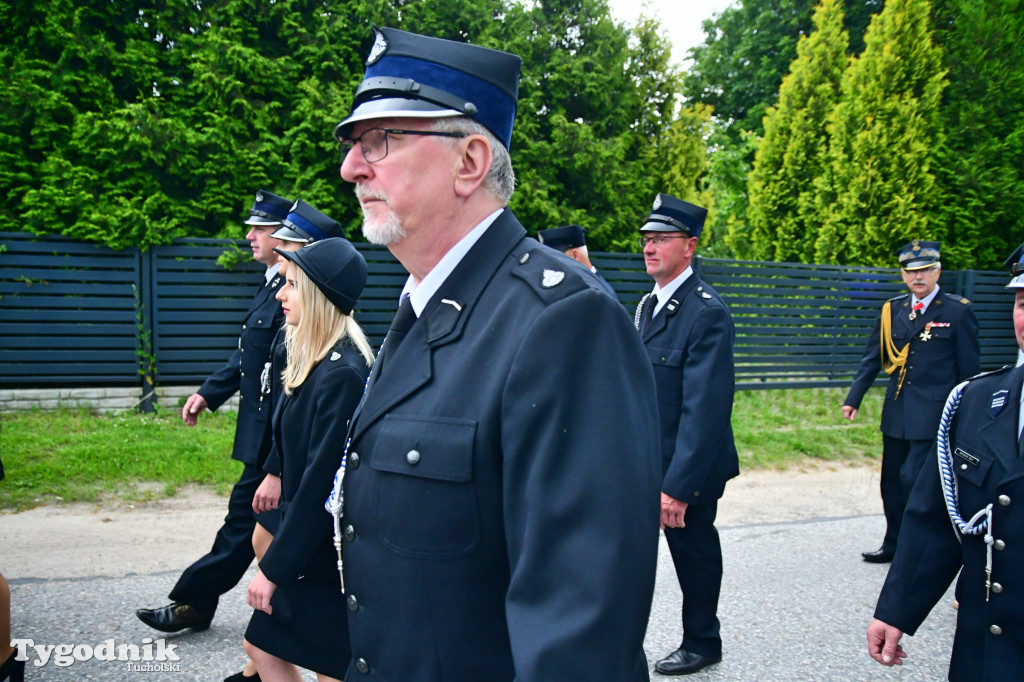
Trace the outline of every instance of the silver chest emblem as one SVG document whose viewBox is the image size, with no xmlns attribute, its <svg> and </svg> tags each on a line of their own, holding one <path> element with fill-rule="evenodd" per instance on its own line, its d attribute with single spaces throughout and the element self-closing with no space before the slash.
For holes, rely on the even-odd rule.
<svg viewBox="0 0 1024 682">
<path fill-rule="evenodd" d="M 336 361 L 341 358 L 341 354 L 335 351 L 331 354 L 330 360 L 332 361 Z"/>
</svg>

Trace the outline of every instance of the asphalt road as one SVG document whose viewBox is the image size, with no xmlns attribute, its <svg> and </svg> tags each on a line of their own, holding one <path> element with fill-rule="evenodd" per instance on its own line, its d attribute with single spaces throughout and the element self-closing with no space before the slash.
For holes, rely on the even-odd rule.
<svg viewBox="0 0 1024 682">
<path fill-rule="evenodd" d="M 901 669 L 885 669 L 867 657 L 864 632 L 887 567 L 861 562 L 859 551 L 873 548 L 885 527 L 881 514 L 791 522 L 739 525 L 721 528 L 726 573 L 720 608 L 724 649 L 723 663 L 686 678 L 695 682 L 717 680 L 768 681 L 945 680 L 955 616 L 948 594 L 915 637 L 904 639 L 910 657 Z M 32 639 L 35 644 L 97 646 L 108 640 L 143 648 L 159 635 L 141 624 L 133 614 L 137 607 L 158 605 L 181 571 L 162 570 L 123 576 L 52 579 L 25 577 L 11 579 L 13 637 Z M 208 631 L 165 636 L 165 643 L 180 660 L 167 662 L 173 670 L 130 669 L 125 662 L 88 660 L 57 666 L 54 654 L 44 665 L 31 653 L 27 681 L 218 681 L 239 670 L 244 662 L 241 641 L 250 612 L 244 601 L 245 580 L 223 599 L 212 627 Z M 662 542 L 657 588 L 645 645 L 650 664 L 676 647 L 680 638 L 679 593 L 667 548 Z M 181 556 L 182 567 L 195 557 Z M 652 672 L 652 680 L 669 680 Z M 73 549 L 67 559 L 75 561 Z"/>
</svg>

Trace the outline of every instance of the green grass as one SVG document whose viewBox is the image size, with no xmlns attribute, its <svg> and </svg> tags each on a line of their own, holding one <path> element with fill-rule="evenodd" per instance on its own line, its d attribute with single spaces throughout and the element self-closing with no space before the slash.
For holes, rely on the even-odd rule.
<svg viewBox="0 0 1024 682">
<path fill-rule="evenodd" d="M 871 389 L 864 398 L 856 419 L 852 422 L 841 418 L 841 407 L 847 392 L 847 388 L 743 391 L 737 393 L 732 421 L 736 443 L 739 451 L 741 468 L 783 468 L 802 465 L 808 462 L 834 462 L 863 463 L 879 459 L 881 452 L 881 437 L 879 426 L 884 388 Z"/>
<path fill-rule="evenodd" d="M 0 510 L 19 510 L 50 503 L 113 500 L 134 502 L 171 496 L 184 486 L 198 484 L 226 494 L 241 472 L 242 464 L 230 458 L 236 417 L 234 412 L 203 414 L 197 426 L 190 428 L 182 422 L 179 408 L 168 408 L 148 415 L 131 412 L 100 414 L 80 409 L 39 410 L 0 414 L 0 456 L 3 460 L 6 477 L 0 485 Z"/>
<path fill-rule="evenodd" d="M 172 496 L 185 486 L 198 485 L 226 494 L 237 478 L 243 466 L 230 458 L 235 422 L 234 412 L 203 414 L 197 427 L 189 428 L 181 422 L 179 408 L 166 408 L 151 416 L 136 413 L 98 414 L 83 410 L 68 409 L 0 414 L 0 453 L 8 476 L 0 486 L 0 510 L 18 510 L 59 502 L 140 501 Z M 878 425 L 883 394 L 880 388 L 868 392 L 855 423 L 842 420 L 840 408 L 846 389 L 793 389 L 738 392 L 732 421 L 742 469 L 761 468 L 783 469 L 813 462 L 867 462 L 880 457 L 881 441 Z"/>
</svg>

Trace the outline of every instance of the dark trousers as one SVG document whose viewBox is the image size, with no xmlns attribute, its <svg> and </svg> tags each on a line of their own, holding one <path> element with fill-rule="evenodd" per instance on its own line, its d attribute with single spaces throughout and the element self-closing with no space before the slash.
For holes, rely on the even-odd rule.
<svg viewBox="0 0 1024 682">
<path fill-rule="evenodd" d="M 717 512 L 717 501 L 711 504 L 689 505 L 684 518 L 686 526 L 682 528 L 666 528 L 664 532 L 671 554 L 683 597 L 682 612 L 683 634 L 681 648 L 708 657 L 720 657 L 722 648 L 717 610 L 723 571 L 723 565 L 720 539 L 714 524 Z"/>
<path fill-rule="evenodd" d="M 934 440 L 906 440 L 883 435 L 883 452 L 880 483 L 880 489 L 887 528 L 883 543 L 883 549 L 895 550 L 906 503 L 917 476 L 928 459 Z"/>
<path fill-rule="evenodd" d="M 198 610 L 208 612 L 216 610 L 220 596 L 233 588 L 239 581 L 254 559 L 252 536 L 255 525 L 255 518 L 251 507 L 254 494 L 266 473 L 260 467 L 245 465 L 240 478 L 231 491 L 228 513 L 209 552 L 186 569 L 169 595 L 171 600 L 191 605 Z"/>
</svg>

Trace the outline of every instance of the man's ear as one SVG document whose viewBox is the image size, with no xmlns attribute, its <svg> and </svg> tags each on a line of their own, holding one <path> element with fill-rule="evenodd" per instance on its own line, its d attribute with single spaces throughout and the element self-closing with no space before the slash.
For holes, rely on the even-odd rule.
<svg viewBox="0 0 1024 682">
<path fill-rule="evenodd" d="M 483 182 L 490 170 L 493 158 L 493 154 L 487 139 L 481 135 L 471 135 L 462 140 L 458 148 L 461 152 L 455 171 L 455 191 L 457 195 L 464 198 L 472 195 Z"/>
</svg>

